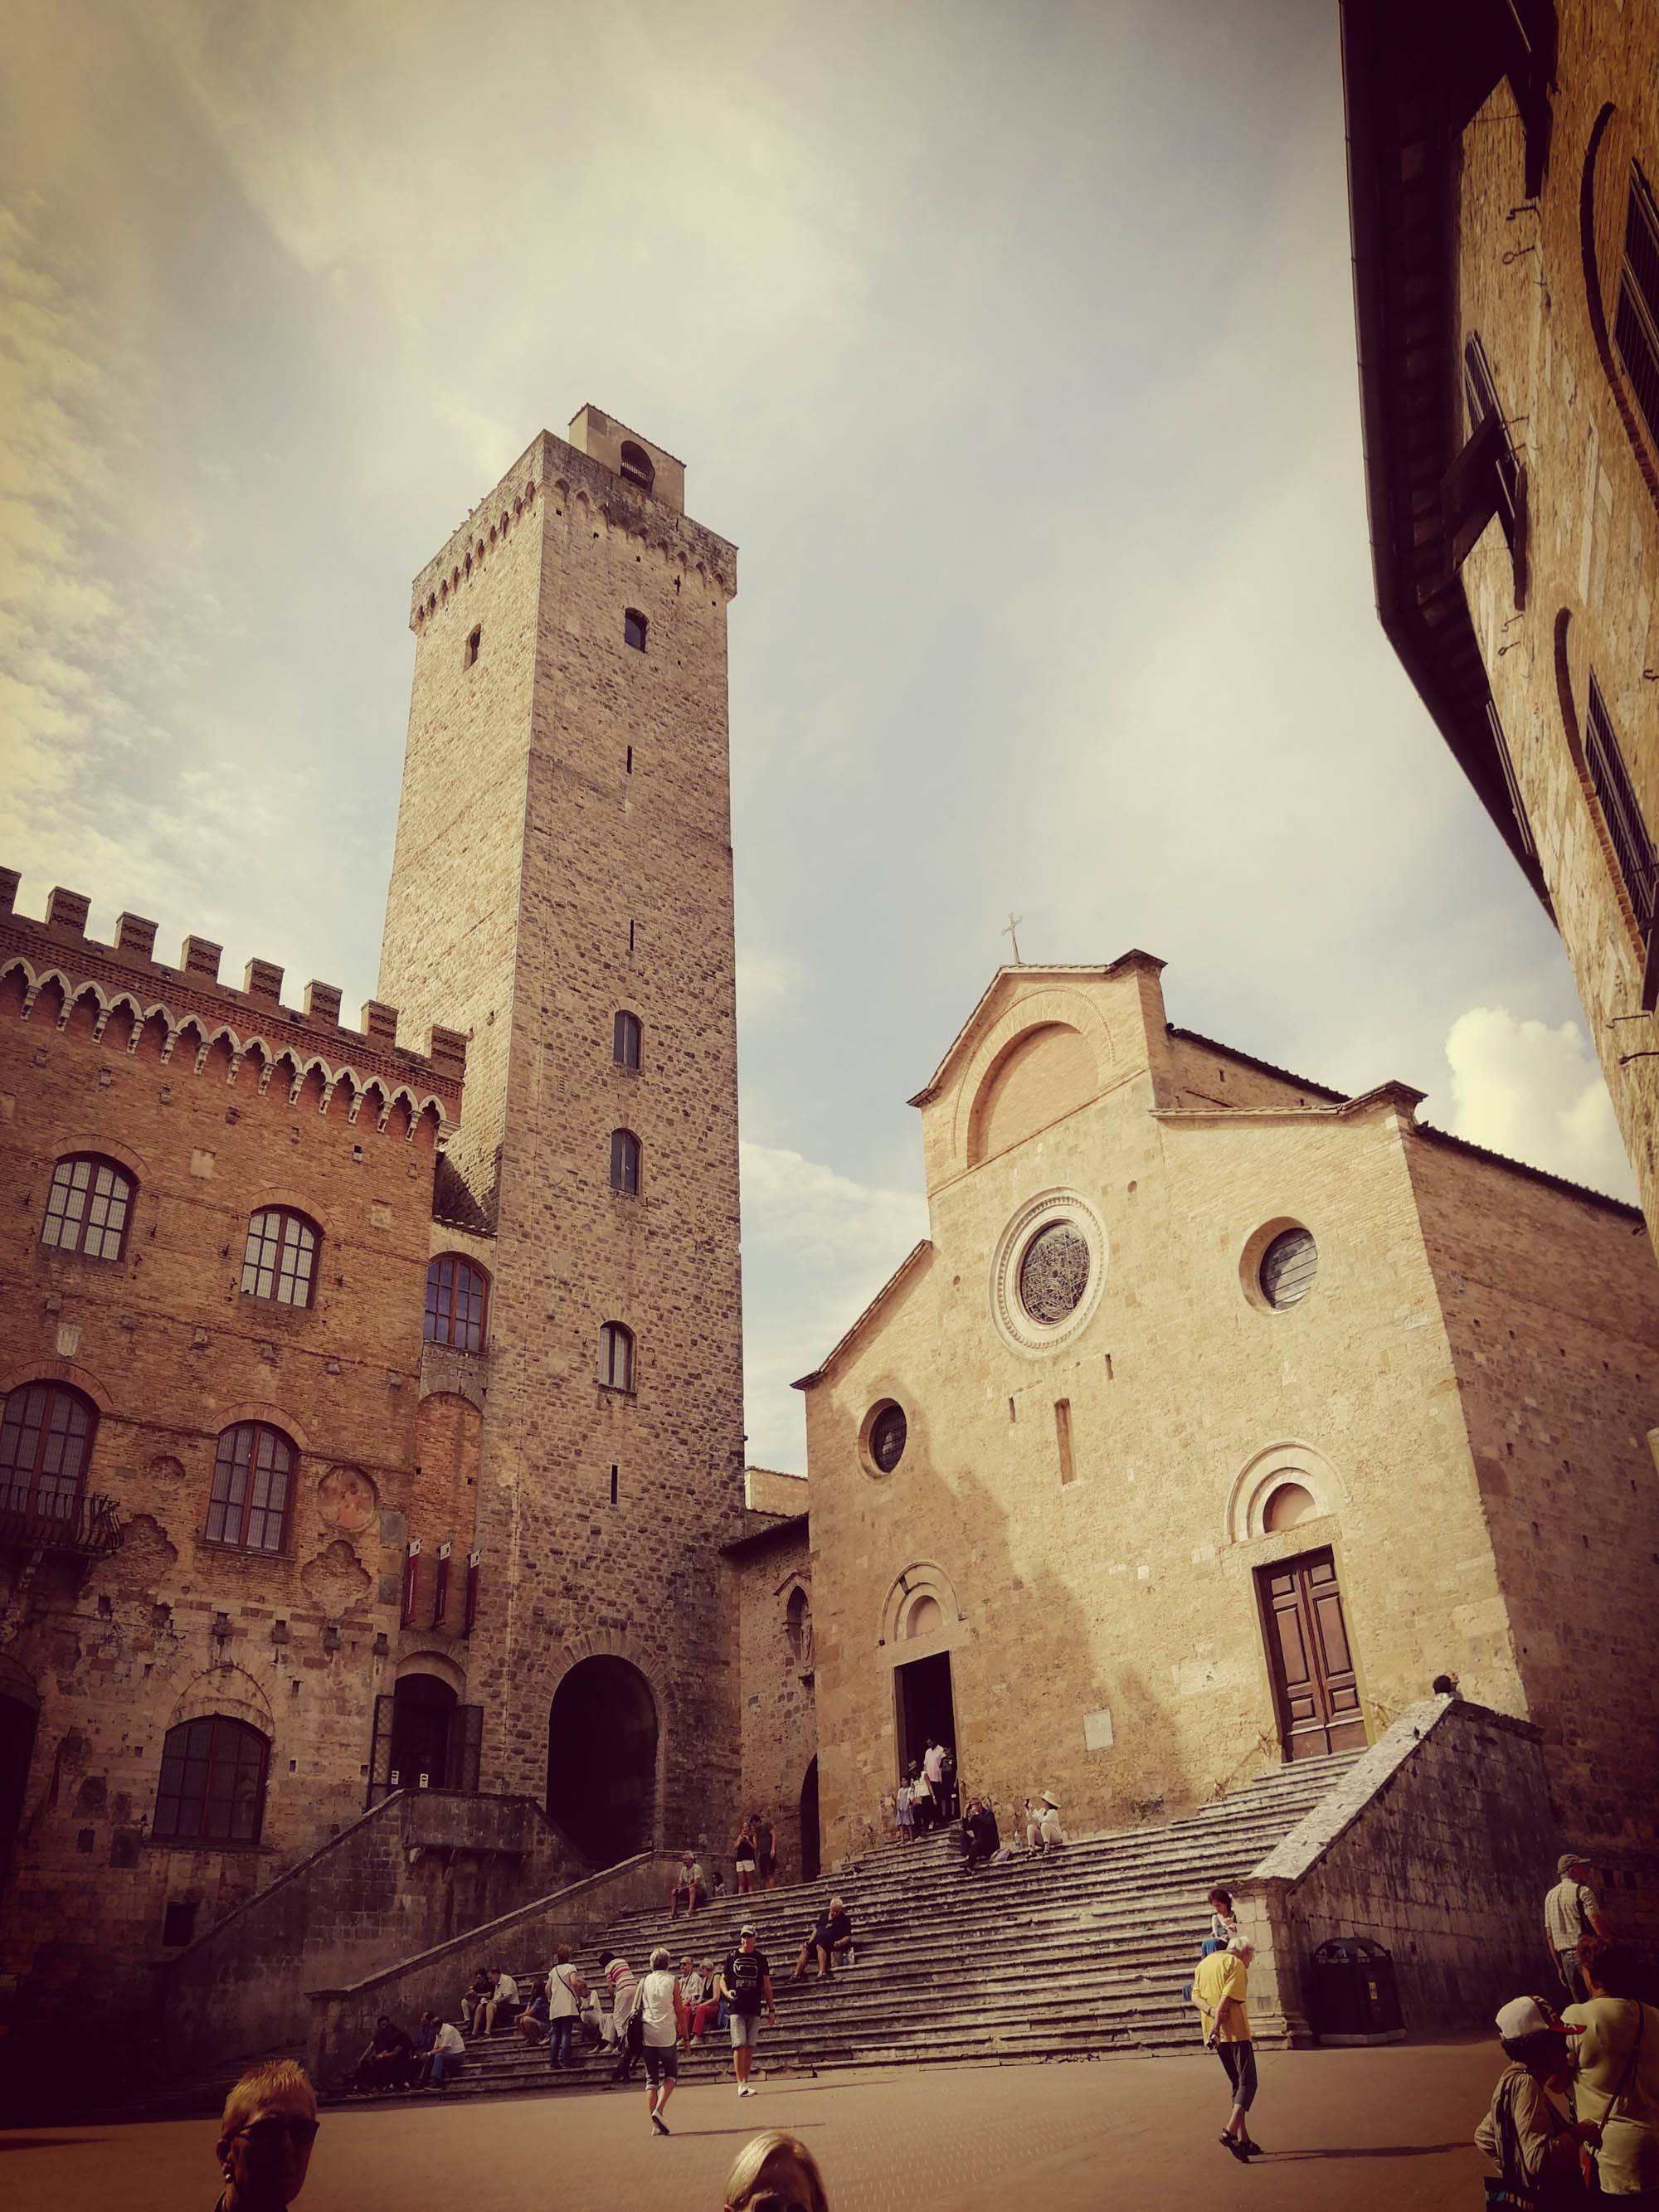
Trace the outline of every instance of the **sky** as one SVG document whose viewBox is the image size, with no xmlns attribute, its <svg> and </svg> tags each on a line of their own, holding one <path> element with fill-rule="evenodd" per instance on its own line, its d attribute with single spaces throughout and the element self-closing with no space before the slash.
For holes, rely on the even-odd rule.
<svg viewBox="0 0 1659 2212">
<path fill-rule="evenodd" d="M 21 909 L 39 915 L 54 884 L 92 893 L 94 936 L 125 908 L 225 944 L 227 975 L 255 954 L 343 986 L 348 1010 L 374 992 L 412 664 L 409 581 L 532 437 L 591 401 L 687 461 L 689 512 L 741 548 L 730 632 L 750 1461 L 805 1471 L 799 1376 L 811 1371 L 927 1225 L 915 1093 L 1018 935 L 1026 960 L 1104 963 L 1133 945 L 1163 957 L 1170 1018 L 1314 1079 L 1356 1091 L 1395 1077 L 1428 1092 L 1425 1119 L 1620 1197 L 1633 1188 L 1560 945 L 1388 649 L 1374 616 L 1363 495 L 1334 0 L 1024 5 L 560 4 L 560 0 L 12 0 L 0 114 L 0 862 L 22 869 Z"/>
</svg>

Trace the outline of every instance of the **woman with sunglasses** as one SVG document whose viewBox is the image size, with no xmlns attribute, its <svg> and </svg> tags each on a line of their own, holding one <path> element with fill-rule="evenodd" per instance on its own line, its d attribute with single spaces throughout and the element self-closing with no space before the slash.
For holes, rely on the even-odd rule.
<svg viewBox="0 0 1659 2212">
<path fill-rule="evenodd" d="M 829 2212 L 827 2195 L 820 2172 L 811 2149 L 797 2137 L 781 2130 L 769 2130 L 752 2137 L 739 2154 L 728 2177 L 722 2201 L 722 2212 Z"/>
<path fill-rule="evenodd" d="M 222 2117 L 217 2151 L 225 2182 L 215 2212 L 282 2212 L 301 2194 L 319 2124 L 314 2088 L 302 2068 L 290 2060 L 261 2065 L 244 2075 L 231 2090 Z"/>
</svg>

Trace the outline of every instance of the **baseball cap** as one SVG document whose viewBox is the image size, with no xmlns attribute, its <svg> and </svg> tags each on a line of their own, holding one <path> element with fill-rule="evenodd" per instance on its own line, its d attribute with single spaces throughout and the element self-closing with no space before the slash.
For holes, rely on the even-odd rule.
<svg viewBox="0 0 1659 2212">
<path fill-rule="evenodd" d="M 758 1930 L 753 1923 L 744 1923 L 739 1930 L 739 1936 L 740 1940 L 746 1937 L 757 1936 Z"/>
<path fill-rule="evenodd" d="M 1589 1863 L 1582 1852 L 1565 1852 L 1558 1858 L 1558 1874 L 1565 1877 L 1573 1868 Z"/>
<path fill-rule="evenodd" d="M 1508 2041 L 1518 2040 L 1540 2033 L 1548 2032 L 1564 2035 L 1583 2033 L 1583 2027 L 1565 2025 L 1547 2003 L 1534 1996 L 1521 1996 L 1505 2004 L 1496 2015 L 1496 2023 L 1500 2037 Z"/>
</svg>

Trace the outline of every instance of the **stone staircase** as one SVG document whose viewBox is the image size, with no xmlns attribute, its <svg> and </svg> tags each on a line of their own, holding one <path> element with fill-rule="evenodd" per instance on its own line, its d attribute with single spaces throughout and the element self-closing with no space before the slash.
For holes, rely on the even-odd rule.
<svg viewBox="0 0 1659 2212">
<path fill-rule="evenodd" d="M 653 1946 L 719 1964 L 751 1918 L 772 1966 L 779 2024 L 762 2034 L 755 2076 L 833 2068 L 1063 2058 L 1187 2046 L 1194 2040 L 1194 2015 L 1181 1997 L 1207 1927 L 1206 1890 L 1244 1876 L 1349 1769 L 1354 1754 L 1287 1766 L 1171 1824 L 1107 1832 L 1073 1842 L 1052 1857 L 1026 1857 L 965 1877 L 955 1830 L 905 1847 L 887 1844 L 826 1879 L 705 1907 L 690 1923 L 661 1911 L 620 1919 L 576 1962 L 598 1986 L 598 1957 L 608 1948 L 644 1973 Z M 445 2094 L 471 2096 L 595 2087 L 610 2082 L 614 2060 L 596 2051 L 558 2075 L 513 2030 L 469 2041 L 467 2065 Z M 842 1896 L 854 1922 L 856 1962 L 826 1985 L 790 1982 L 794 1960 L 817 1912 L 832 1893 Z M 714 2029 L 681 2061 L 682 2081 L 729 2078 L 729 2039 Z M 549 1961 L 508 1956 L 503 1962 L 526 1990 Z"/>
</svg>

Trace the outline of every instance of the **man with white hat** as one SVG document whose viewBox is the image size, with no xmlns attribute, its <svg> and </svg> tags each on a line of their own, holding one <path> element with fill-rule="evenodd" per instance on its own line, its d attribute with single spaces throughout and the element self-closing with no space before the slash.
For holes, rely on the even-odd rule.
<svg viewBox="0 0 1659 2212">
<path fill-rule="evenodd" d="M 1585 2003 L 1589 1994 L 1578 1964 L 1578 1944 L 1590 1931 L 1605 1937 L 1608 1933 L 1595 1893 L 1588 1887 L 1590 1868 L 1581 1854 L 1568 1851 L 1558 1860 L 1558 1884 L 1547 1893 L 1544 1906 L 1545 1931 L 1562 1983 L 1574 2003 Z"/>
</svg>

